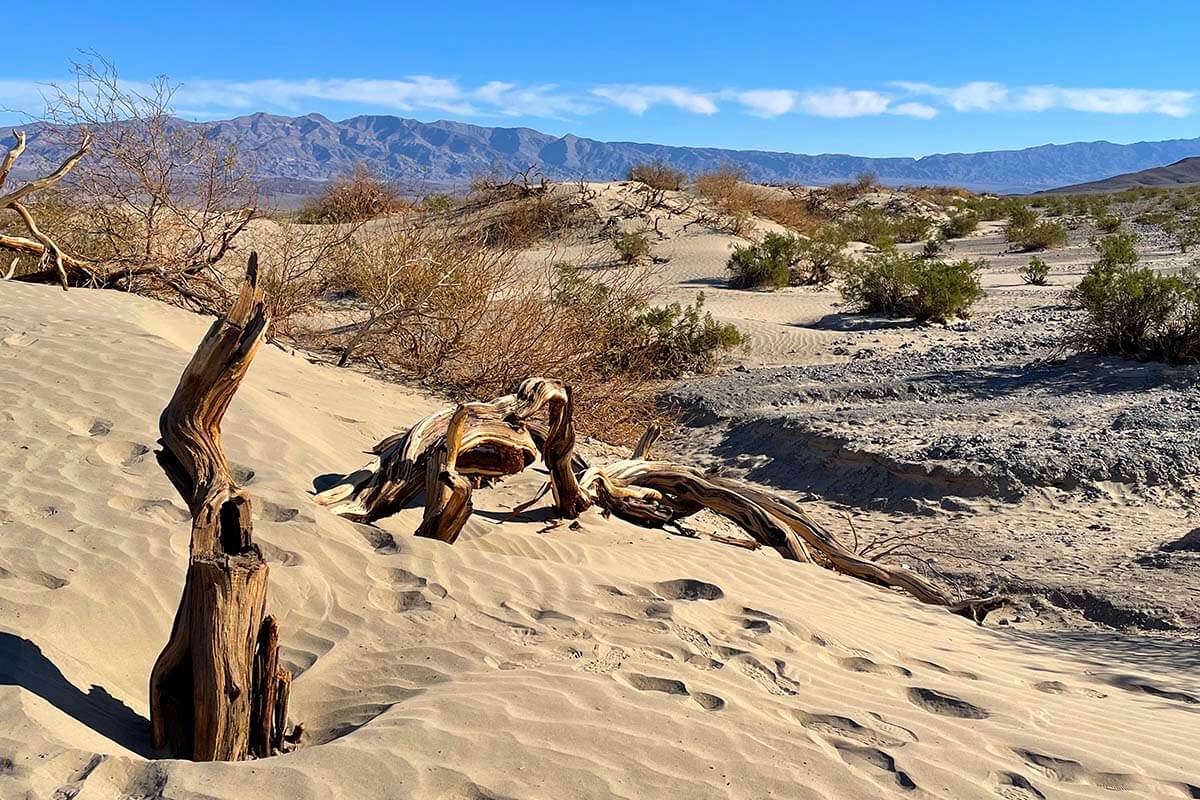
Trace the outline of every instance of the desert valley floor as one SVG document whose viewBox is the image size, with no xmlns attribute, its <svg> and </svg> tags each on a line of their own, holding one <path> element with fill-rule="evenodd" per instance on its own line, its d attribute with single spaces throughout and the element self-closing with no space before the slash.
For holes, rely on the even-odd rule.
<svg viewBox="0 0 1200 800">
<path fill-rule="evenodd" d="M 953 251 L 989 257 L 984 300 L 968 322 L 924 328 L 840 314 L 834 290 L 790 289 L 771 294 L 721 289 L 729 237 L 683 234 L 656 243 L 670 299 L 689 300 L 702 289 L 715 316 L 747 326 L 754 340 L 736 368 L 671 390 L 690 421 L 665 445 L 678 457 L 724 468 L 804 500 L 815 518 L 844 533 L 848 513 L 860 534 L 923 530 L 967 588 L 1014 591 L 1019 601 L 981 626 L 900 594 L 761 552 L 634 526 L 589 509 L 576 524 L 559 524 L 543 505 L 506 519 L 545 479 L 532 471 L 475 494 L 476 513 L 455 545 L 411 537 L 422 511 L 412 507 L 373 526 L 348 522 L 311 503 L 314 485 L 359 466 L 365 449 L 445 403 L 426 392 L 313 362 L 297 352 L 264 346 L 224 421 L 224 448 L 256 502 L 256 536 L 271 563 L 269 610 L 281 618 L 283 661 L 296 672 L 290 717 L 305 724 L 304 745 L 290 754 L 236 764 L 154 760 L 147 743 L 147 675 L 169 632 L 187 559 L 189 515 L 153 458 L 158 415 L 209 321 L 150 300 L 121 293 L 7 284 L 0 289 L 0 791 L 2 798 L 599 798 L 1193 798 L 1200 797 L 1200 566 L 1193 551 L 1160 547 L 1193 529 L 1199 405 L 1194 370 L 1074 357 L 1061 343 L 1073 320 L 1059 296 L 1082 272 L 1091 250 L 1080 240 L 1054 255 L 1051 286 L 1024 287 L 997 231 L 988 227 Z"/>
</svg>

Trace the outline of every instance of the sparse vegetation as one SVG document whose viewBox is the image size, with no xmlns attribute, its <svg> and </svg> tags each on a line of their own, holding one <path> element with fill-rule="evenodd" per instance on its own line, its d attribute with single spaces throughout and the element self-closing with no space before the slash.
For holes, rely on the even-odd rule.
<svg viewBox="0 0 1200 800">
<path fill-rule="evenodd" d="M 1067 230 L 1060 222 L 1042 221 L 1026 226 L 1014 227 L 1011 222 L 1005 231 L 1006 238 L 1016 251 L 1025 252 L 1040 251 L 1064 247 L 1068 242 Z"/>
<path fill-rule="evenodd" d="M 847 241 L 838 226 L 825 226 L 810 238 L 790 234 L 768 233 L 760 242 L 736 247 L 726 265 L 731 275 L 730 284 L 733 288 L 760 288 L 777 289 L 786 286 L 814 285 L 819 286 L 829 283 L 835 274 L 849 264 L 849 259 L 841 253 Z"/>
<path fill-rule="evenodd" d="M 802 250 L 801 239 L 795 235 L 771 233 L 766 235 L 761 242 L 736 247 L 727 262 L 731 287 L 741 289 L 765 288 L 776 289 L 789 285 L 792 267 L 800 260 Z"/>
<path fill-rule="evenodd" d="M 840 224 L 843 233 L 848 241 L 859 241 L 868 243 L 880 248 L 896 243 L 908 243 L 920 241 L 928 235 L 930 228 L 930 220 L 918 215 L 908 215 L 900 216 L 890 215 L 881 210 L 868 208 L 861 210 Z"/>
<path fill-rule="evenodd" d="M 965 260 L 954 263 L 922 258 L 901 252 L 894 247 L 888 247 L 851 265 L 843 274 L 842 297 L 855 309 L 863 312 L 915 317 L 919 321 L 943 322 L 967 314 L 971 306 L 983 296 L 977 273 L 984 263 Z"/>
<path fill-rule="evenodd" d="M 1026 267 L 1020 272 L 1020 276 L 1025 284 L 1030 285 L 1043 286 L 1047 284 L 1049 273 L 1049 267 L 1045 261 L 1039 257 L 1035 256 L 1030 259 Z"/>
<path fill-rule="evenodd" d="M 650 255 L 650 243 L 645 234 L 641 232 L 626 232 L 619 235 L 614 241 L 613 245 L 621 262 L 628 264 L 634 264 Z"/>
<path fill-rule="evenodd" d="M 360 163 L 350 174 L 333 181 L 323 194 L 308 203 L 299 215 L 297 221 L 306 224 L 336 224 L 362 222 L 385 215 L 411 209 L 412 205 L 402 198 L 399 192 Z"/>
<path fill-rule="evenodd" d="M 972 233 L 979 227 L 980 216 L 977 211 L 970 209 L 963 209 L 951 215 L 942 230 L 948 239 L 959 239 L 964 238 Z"/>
<path fill-rule="evenodd" d="M 1128 236 L 1119 234 L 1100 241 L 1097 245 L 1101 258 L 1091 268 L 1072 293 L 1073 300 L 1086 312 L 1086 321 L 1079 335 L 1080 345 L 1101 355 L 1117 355 L 1182 363 L 1194 363 L 1200 360 L 1200 277 L 1194 269 L 1187 269 L 1178 275 L 1163 275 L 1141 266 Z"/>
<path fill-rule="evenodd" d="M 656 160 L 650 163 L 634 165 L 630 168 L 627 175 L 629 180 L 640 182 L 655 190 L 681 190 L 686 182 L 688 176 L 684 172 L 671 167 L 662 160 Z"/>
</svg>

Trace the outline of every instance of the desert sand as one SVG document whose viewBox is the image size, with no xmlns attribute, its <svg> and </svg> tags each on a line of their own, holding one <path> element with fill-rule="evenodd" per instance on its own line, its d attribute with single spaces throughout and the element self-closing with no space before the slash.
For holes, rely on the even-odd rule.
<svg viewBox="0 0 1200 800">
<path fill-rule="evenodd" d="M 544 504 L 503 523 L 512 507 L 533 496 L 545 478 L 534 470 L 475 494 L 476 513 L 455 545 L 411 537 L 422 512 L 412 507 L 371 527 L 337 518 L 310 502 L 315 482 L 359 466 L 366 447 L 444 404 L 426 393 L 319 364 L 270 345 L 259 354 L 224 421 L 224 448 L 257 506 L 256 535 L 271 563 L 268 610 L 281 618 L 283 663 L 295 672 L 290 718 L 306 725 L 303 746 L 288 755 L 234 764 L 156 760 L 148 745 L 147 681 L 178 604 L 187 554 L 190 517 L 154 460 L 157 418 L 209 320 L 141 298 L 110 292 L 5 284 L 0 297 L 0 798 L 726 798 L 965 798 L 1200 797 L 1200 661 L 1194 648 L 1113 633 L 980 626 L 902 595 L 778 557 L 632 526 L 589 509 L 576 524 L 558 524 Z M 742 295 L 743 308 L 712 303 L 721 316 L 755 320 L 762 364 L 807 348 L 834 357 L 827 341 L 846 334 L 798 327 L 788 296 Z M 682 296 L 720 274 L 677 252 L 669 265 L 697 271 L 675 278 Z"/>
</svg>

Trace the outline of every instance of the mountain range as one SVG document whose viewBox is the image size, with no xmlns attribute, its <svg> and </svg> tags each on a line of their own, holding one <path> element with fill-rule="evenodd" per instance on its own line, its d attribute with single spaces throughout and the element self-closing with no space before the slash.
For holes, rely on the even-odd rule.
<svg viewBox="0 0 1200 800">
<path fill-rule="evenodd" d="M 629 166 L 658 158 L 690 175 L 727 165 L 741 168 L 749 180 L 762 183 L 823 184 L 848 180 L 868 170 L 890 184 L 949 184 L 977 190 L 1019 193 L 1049 189 L 1157 167 L 1200 154 L 1200 138 L 1118 144 L 1101 141 L 984 152 L 936 154 L 917 158 L 872 158 L 841 154 L 802 155 L 793 153 L 599 141 L 571 135 L 553 136 L 528 128 L 486 127 L 451 121 L 424 122 L 392 116 L 364 115 L 336 122 L 318 114 L 291 117 L 258 113 L 221 121 L 176 123 L 182 126 L 199 126 L 206 136 L 225 137 L 254 158 L 259 175 L 274 191 L 300 195 L 317 193 L 324 182 L 350 171 L 359 162 L 396 183 L 425 188 L 462 186 L 475 174 L 490 173 L 506 177 L 535 163 L 549 180 L 624 178 Z M 30 140 L 25 169 L 51 163 L 60 151 L 44 125 L 28 126 Z"/>
<path fill-rule="evenodd" d="M 1183 159 L 1169 165 L 1117 175 L 1101 180 L 1067 186 L 1052 190 L 1056 193 L 1075 193 L 1116 192 L 1124 189 L 1145 187 L 1166 188 L 1200 185 L 1200 156 Z"/>
</svg>

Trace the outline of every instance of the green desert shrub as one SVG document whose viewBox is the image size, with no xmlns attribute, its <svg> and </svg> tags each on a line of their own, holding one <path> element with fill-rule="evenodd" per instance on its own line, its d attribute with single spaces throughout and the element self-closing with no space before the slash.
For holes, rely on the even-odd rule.
<svg viewBox="0 0 1200 800">
<path fill-rule="evenodd" d="M 899 251 L 894 247 L 887 247 L 854 263 L 844 271 L 841 292 L 844 300 L 858 311 L 915 317 L 920 321 L 944 321 L 966 314 L 970 307 L 984 295 L 977 276 L 983 262 L 960 261 L 955 263 L 926 259 Z"/>
<path fill-rule="evenodd" d="M 1072 294 L 1074 300 L 1087 316 L 1079 335 L 1082 346 L 1096 353 L 1162 360 L 1179 363 L 1194 363 L 1200 359 L 1200 278 L 1194 270 L 1185 270 L 1181 275 L 1161 275 L 1134 262 L 1107 262 L 1102 259 L 1091 267 Z"/>
<path fill-rule="evenodd" d="M 1067 229 L 1059 222 L 1041 221 L 1025 227 L 1014 227 L 1010 224 L 1005 231 L 1006 239 L 1019 251 L 1024 252 L 1039 251 L 1064 247 L 1068 241 Z"/>
<path fill-rule="evenodd" d="M 643 348 L 649 356 L 647 362 L 655 365 L 657 377 L 672 378 L 691 372 L 711 372 L 726 352 L 747 345 L 750 339 L 734 325 L 714 320 L 710 313 L 703 311 L 704 294 L 698 293 L 695 303 L 684 306 L 674 303 L 664 307 L 647 307 L 635 317 L 635 328 L 644 343 Z"/>
<path fill-rule="evenodd" d="M 908 243 L 920 241 L 928 235 L 930 227 L 929 220 L 918 215 L 893 216 L 877 209 L 863 209 L 841 223 L 842 231 L 848 241 L 859 241 L 869 243 L 876 247 L 883 247 L 895 243 Z"/>
<path fill-rule="evenodd" d="M 1009 227 L 1014 228 L 1026 228 L 1031 226 L 1037 222 L 1037 214 L 1031 207 L 1020 201 L 1013 201 L 1008 205 L 1007 214 L 1009 221 Z"/>
<path fill-rule="evenodd" d="M 1131 266 L 1137 263 L 1139 259 L 1136 249 L 1137 237 L 1132 234 L 1114 234 L 1098 240 L 1094 245 L 1100 257 L 1099 264 L 1105 267 Z"/>
<path fill-rule="evenodd" d="M 1024 284 L 1042 286 L 1047 284 L 1049 273 L 1049 267 L 1045 261 L 1039 257 L 1035 256 L 1030 259 L 1028 265 L 1019 272 Z"/>
<path fill-rule="evenodd" d="M 801 238 L 790 234 L 769 233 L 759 242 L 736 247 L 727 262 L 731 287 L 741 289 L 761 288 L 778 289 L 789 285 L 792 266 L 801 258 Z"/>
<path fill-rule="evenodd" d="M 980 216 L 977 211 L 970 209 L 964 209 L 950 216 L 942 229 L 948 239 L 960 239 L 969 235 L 979 227 Z"/>
<path fill-rule="evenodd" d="M 921 258 L 926 259 L 936 259 L 943 255 L 946 249 L 946 240 L 939 235 L 936 235 L 925 242 L 920 253 Z"/>
<path fill-rule="evenodd" d="M 760 242 L 736 247 L 727 262 L 727 268 L 731 275 L 730 284 L 733 288 L 762 288 L 777 289 L 786 286 L 820 286 L 829 283 L 851 260 L 842 253 L 847 241 L 840 226 L 828 225 L 817 230 L 811 238 L 791 234 L 769 233 Z"/>
<path fill-rule="evenodd" d="M 837 225 L 826 225 L 819 228 L 809 239 L 800 239 L 799 250 L 799 259 L 791 265 L 789 280 L 790 285 L 809 285 L 822 286 L 832 281 L 835 275 L 844 270 L 852 261 L 842 252 L 848 242 L 843 231 Z"/>
<path fill-rule="evenodd" d="M 626 232 L 619 235 L 614 241 L 613 245 L 620 260 L 627 264 L 633 264 L 650 255 L 651 245 L 645 234 L 640 232 Z"/>
<path fill-rule="evenodd" d="M 1106 234 L 1110 234 L 1114 233 L 1120 229 L 1122 223 L 1121 218 L 1115 215 L 1110 214 L 1097 218 L 1096 223 L 1099 229 Z"/>
<path fill-rule="evenodd" d="M 1200 215 L 1196 215 L 1188 219 L 1179 221 L 1167 231 L 1174 234 L 1183 253 L 1187 253 L 1191 248 L 1200 243 Z M 1166 225 L 1163 230 L 1168 230 Z"/>
</svg>

